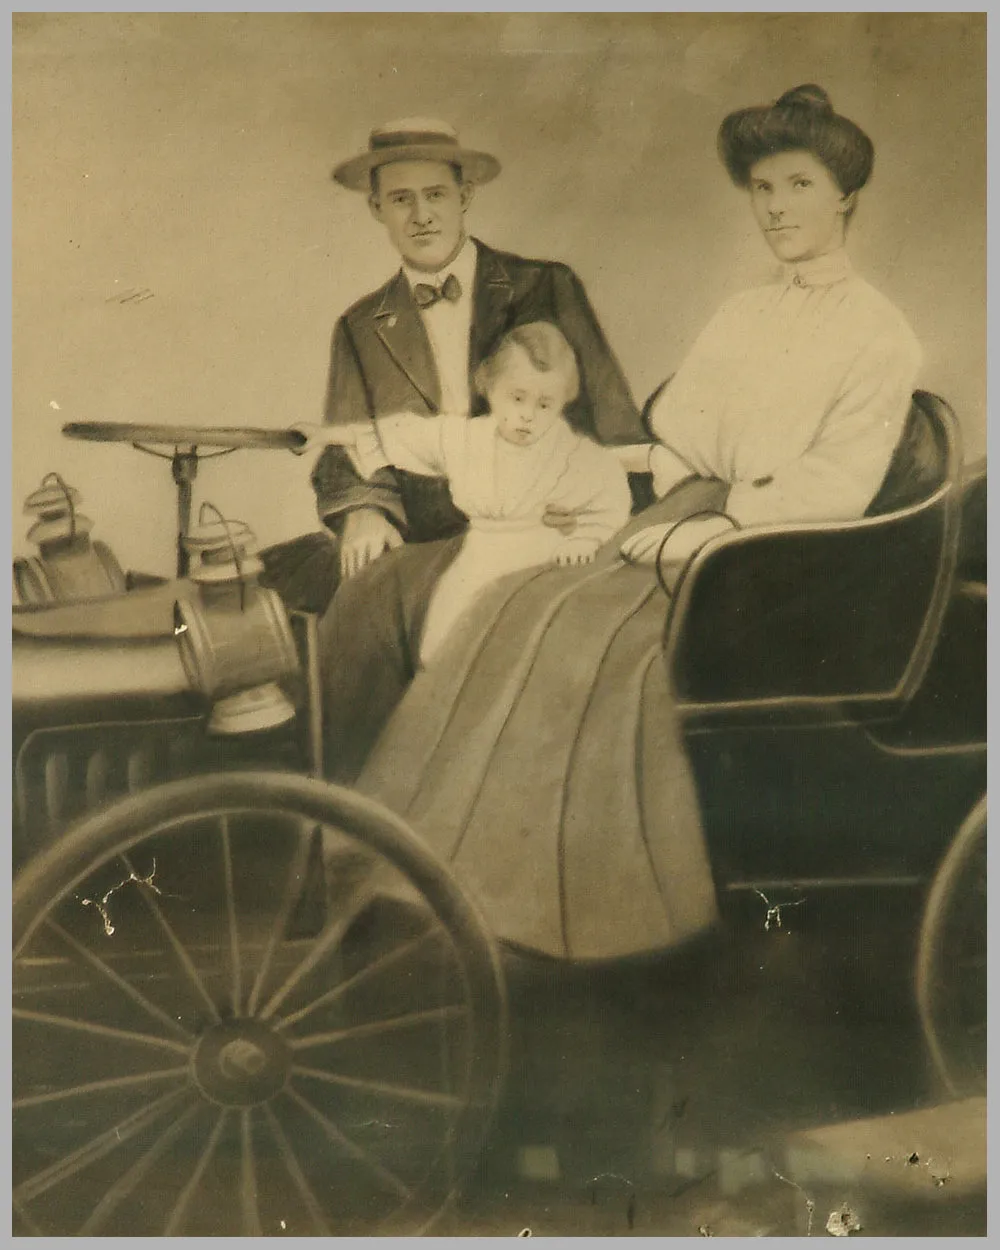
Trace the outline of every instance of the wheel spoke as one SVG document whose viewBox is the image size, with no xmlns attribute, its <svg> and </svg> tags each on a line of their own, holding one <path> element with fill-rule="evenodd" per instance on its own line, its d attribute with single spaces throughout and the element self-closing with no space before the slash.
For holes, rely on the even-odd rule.
<svg viewBox="0 0 1000 1250">
<path fill-rule="evenodd" d="M 152 892 L 148 890 L 140 890 L 140 894 L 162 930 L 196 993 L 206 1005 L 213 1021 L 219 1022 L 220 1018 L 218 1011 L 187 951 L 178 938 L 173 928 L 167 919 Z M 122 860 L 130 873 L 136 873 L 127 855 L 121 855 Z"/>
<path fill-rule="evenodd" d="M 173 1052 L 188 1055 L 190 1047 L 168 1038 L 96 1024 L 85 1020 L 77 1020 L 58 1015 L 19 1008 L 13 1008 L 11 1013 L 13 1018 L 48 1025 L 52 1027 L 83 1032 L 94 1036 L 113 1038 L 124 1043 L 132 1043 L 143 1044 L 169 1050 Z"/>
<path fill-rule="evenodd" d="M 188 1065 L 170 1068 L 153 1070 L 132 1075 L 103 1079 L 41 1094 L 14 1099 L 12 1106 L 13 1110 L 69 1099 L 107 1090 L 126 1088 L 168 1078 L 185 1077 L 189 1074 Z"/>
<path fill-rule="evenodd" d="M 457 1095 L 435 1091 L 430 1091 L 378 1081 L 348 1077 L 318 1069 L 293 1064 L 291 1071 L 292 1075 L 310 1078 L 333 1085 L 372 1093 L 406 1102 L 438 1107 L 457 1108 L 463 1106 L 463 1100 Z"/>
<path fill-rule="evenodd" d="M 289 1027 L 322 1006 L 327 1006 L 336 1001 L 346 993 L 400 960 L 406 958 L 431 939 L 440 935 L 441 929 L 433 926 L 420 935 L 378 958 L 298 1010 L 274 1022 L 275 1029 L 279 1030 Z"/>
<path fill-rule="evenodd" d="M 80 1228 L 78 1235 L 82 1236 L 95 1234 L 104 1222 L 133 1191 L 156 1161 L 161 1158 L 202 1108 L 201 1102 L 195 1102 L 180 1117 L 172 1121 L 157 1139 L 107 1191 Z"/>
<path fill-rule="evenodd" d="M 229 1115 L 228 1111 L 222 1110 L 219 1114 L 205 1147 L 196 1164 L 192 1175 L 182 1190 L 164 1228 L 163 1236 L 175 1236 L 179 1234 L 190 1203 L 209 1165 Z"/>
<path fill-rule="evenodd" d="M 458 1018 L 468 1015 L 468 1008 L 460 1005 L 449 1005 L 375 1021 L 366 1024 L 290 1039 L 287 1044 L 294 1050 L 298 1050 L 336 1043 L 347 1040 L 377 1035 L 410 1027 L 435 1020 Z"/>
<path fill-rule="evenodd" d="M 241 1149 L 240 1194 L 242 1232 L 243 1236 L 260 1236 L 262 1232 L 259 1215 L 254 1157 L 253 1152 L 251 1111 L 245 1108 L 241 1113 Z"/>
<path fill-rule="evenodd" d="M 253 1016 L 256 1012 L 258 1003 L 275 951 L 291 917 L 308 863 L 311 848 L 312 826 L 300 823 L 299 839 L 290 863 L 283 896 L 269 934 L 267 944 L 247 1002 L 247 1014 Z"/>
<path fill-rule="evenodd" d="M 123 1144 L 153 1121 L 170 1106 L 178 1102 L 186 1090 L 172 1090 L 147 1106 L 138 1110 L 22 1183 L 14 1192 L 15 1200 L 26 1203 L 76 1174 L 90 1164 L 102 1158 Z"/>
<path fill-rule="evenodd" d="M 316 967 L 325 956 L 339 946 L 350 927 L 373 898 L 372 890 L 362 883 L 354 892 L 347 905 L 346 911 L 324 928 L 309 951 L 268 1001 L 259 1014 L 261 1020 L 270 1018 L 295 987 Z"/>
<path fill-rule="evenodd" d="M 307 1209 L 317 1233 L 323 1236 L 331 1236 L 332 1234 L 318 1200 L 308 1183 L 296 1158 L 294 1152 L 271 1107 L 265 1103 L 264 1109 L 268 1123 L 286 1167 Z"/>
<path fill-rule="evenodd" d="M 239 1016 L 241 1011 L 242 985 L 241 960 L 236 912 L 232 854 L 228 817 L 223 815 L 220 821 L 223 852 L 226 905 L 229 939 L 232 982 L 232 1008 L 234 1016 Z"/>
<path fill-rule="evenodd" d="M 47 927 L 75 952 L 84 961 L 118 988 L 153 1018 L 166 1025 L 174 1032 L 194 1043 L 194 1035 L 178 1021 L 149 1000 L 129 982 L 107 964 L 96 954 L 81 943 L 53 920 L 49 919 L 46 923 Z"/>
<path fill-rule="evenodd" d="M 329 1140 L 366 1167 L 404 1200 L 408 1200 L 413 1196 L 413 1192 L 402 1180 L 372 1157 L 360 1146 L 344 1134 L 342 1130 L 293 1088 L 286 1086 L 284 1093 L 323 1129 Z"/>
</svg>

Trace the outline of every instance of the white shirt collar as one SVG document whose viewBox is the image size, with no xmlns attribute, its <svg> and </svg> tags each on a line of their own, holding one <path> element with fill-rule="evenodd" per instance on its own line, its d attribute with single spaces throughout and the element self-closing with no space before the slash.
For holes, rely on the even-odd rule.
<svg viewBox="0 0 1000 1250">
<path fill-rule="evenodd" d="M 418 270 L 403 262 L 403 271 L 412 289 L 418 283 L 440 286 L 448 275 L 454 274 L 461 284 L 463 295 L 471 292 L 473 284 L 477 259 L 477 250 L 471 237 L 467 237 L 460 251 L 451 263 L 435 273 Z"/>
<path fill-rule="evenodd" d="M 852 276 L 853 270 L 845 248 L 841 248 L 821 256 L 784 266 L 784 279 L 786 283 L 800 287 L 811 287 L 828 286 Z"/>
</svg>

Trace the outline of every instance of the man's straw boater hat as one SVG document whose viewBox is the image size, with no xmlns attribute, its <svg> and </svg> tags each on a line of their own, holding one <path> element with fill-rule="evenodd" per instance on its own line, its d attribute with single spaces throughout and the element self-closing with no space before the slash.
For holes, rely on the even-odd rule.
<svg viewBox="0 0 1000 1250">
<path fill-rule="evenodd" d="M 477 184 L 489 182 L 499 174 L 501 166 L 495 158 L 488 154 L 463 148 L 454 129 L 441 121 L 422 118 L 408 118 L 376 128 L 370 134 L 368 151 L 340 164 L 333 171 L 333 179 L 349 190 L 370 192 L 370 174 L 374 168 L 395 161 L 433 161 L 450 163 L 460 167 L 465 181 Z"/>
</svg>

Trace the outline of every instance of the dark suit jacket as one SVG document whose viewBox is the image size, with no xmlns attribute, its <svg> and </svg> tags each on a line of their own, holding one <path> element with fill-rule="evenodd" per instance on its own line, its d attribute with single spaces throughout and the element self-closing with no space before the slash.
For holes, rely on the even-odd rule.
<svg viewBox="0 0 1000 1250">
<path fill-rule="evenodd" d="M 478 251 L 470 342 L 469 377 L 507 331 L 519 324 L 541 319 L 557 323 L 577 353 L 581 374 L 581 395 L 566 412 L 575 427 L 606 444 L 649 441 L 625 379 L 596 319 L 580 279 L 564 264 L 527 259 L 494 250 L 475 240 Z M 388 283 L 351 307 L 339 320 L 334 331 L 325 412 L 327 423 L 353 423 L 404 410 L 431 415 L 438 411 L 440 388 L 429 340 L 405 275 L 400 270 Z M 427 541 L 451 536 L 464 528 L 465 518 L 451 503 L 446 481 L 390 469 L 367 481 L 359 479 L 343 449 L 329 448 L 319 457 L 312 477 L 320 518 L 336 532 L 345 513 L 362 506 L 380 508 L 410 541 Z M 471 415 L 480 415 L 486 407 L 479 399 Z"/>
</svg>

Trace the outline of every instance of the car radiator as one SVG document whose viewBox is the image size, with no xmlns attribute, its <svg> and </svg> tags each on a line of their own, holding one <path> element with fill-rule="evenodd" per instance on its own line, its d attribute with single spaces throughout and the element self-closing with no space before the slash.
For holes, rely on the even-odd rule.
<svg viewBox="0 0 1000 1250">
<path fill-rule="evenodd" d="M 203 773 L 252 768 L 301 769 L 300 748 L 294 734 L 287 733 L 238 739 L 213 737 L 205 732 L 205 718 L 200 716 L 173 720 L 112 722 L 38 729 L 28 734 L 16 756 L 14 775 L 13 849 L 15 868 L 57 838 L 73 821 L 129 794 L 137 794 L 157 784 Z"/>
</svg>

